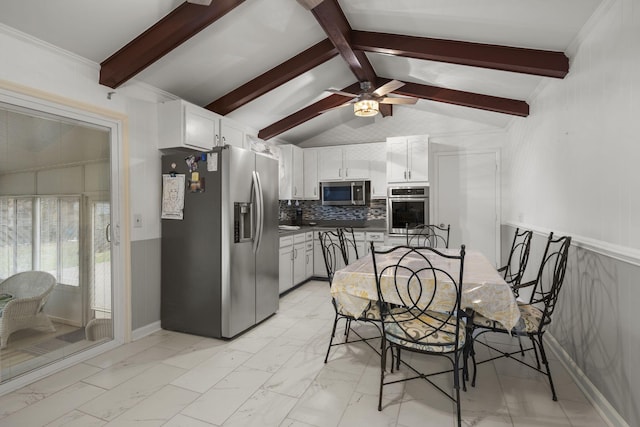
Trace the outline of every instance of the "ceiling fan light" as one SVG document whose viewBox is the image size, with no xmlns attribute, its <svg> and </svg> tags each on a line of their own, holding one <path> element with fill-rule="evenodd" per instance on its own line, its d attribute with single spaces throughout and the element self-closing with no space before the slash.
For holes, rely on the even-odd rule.
<svg viewBox="0 0 640 427">
<path fill-rule="evenodd" d="M 354 103 L 354 114 L 359 117 L 366 117 L 375 116 L 379 111 L 379 105 L 377 101 L 373 100 L 362 100 Z"/>
</svg>

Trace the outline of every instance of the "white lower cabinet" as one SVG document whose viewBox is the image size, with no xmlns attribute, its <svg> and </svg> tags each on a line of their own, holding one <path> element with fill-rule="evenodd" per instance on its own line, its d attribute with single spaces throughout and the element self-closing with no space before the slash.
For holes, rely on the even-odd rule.
<svg viewBox="0 0 640 427">
<path fill-rule="evenodd" d="M 312 232 L 293 234 L 295 235 L 280 237 L 279 262 L 280 269 L 279 284 L 279 292 L 282 293 L 303 282 L 313 275 L 313 243 Z"/>
<path fill-rule="evenodd" d="M 364 253 L 365 255 L 371 253 L 371 242 L 373 242 L 376 249 L 378 250 L 385 245 L 385 232 L 365 232 Z"/>
<path fill-rule="evenodd" d="M 280 238 L 279 261 L 279 292 L 281 293 L 289 289 L 293 286 L 293 250 L 293 238 L 289 236 Z"/>
<path fill-rule="evenodd" d="M 325 263 L 321 245 L 318 237 L 318 233 L 316 231 L 314 234 L 314 254 L 313 259 L 314 257 L 313 266 L 314 276 L 317 277 L 326 278 L 327 276 Z"/>
</svg>

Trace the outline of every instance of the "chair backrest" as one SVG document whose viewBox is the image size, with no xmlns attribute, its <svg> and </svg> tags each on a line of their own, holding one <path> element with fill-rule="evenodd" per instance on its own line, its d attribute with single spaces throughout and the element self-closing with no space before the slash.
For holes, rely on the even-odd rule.
<svg viewBox="0 0 640 427">
<path fill-rule="evenodd" d="M 548 238 L 537 277 L 536 277 L 534 289 L 531 295 L 530 304 L 538 306 L 543 312 L 540 324 L 540 329 L 549 324 L 558 300 L 559 295 L 564 279 L 566 271 L 568 256 L 568 252 L 571 242 L 571 237 L 565 236 L 554 239 L 553 232 L 551 232 Z"/>
<path fill-rule="evenodd" d="M 328 278 L 330 283 L 333 281 L 333 276 L 339 265 L 339 260 L 344 260 L 344 254 L 340 236 L 338 232 L 328 231 L 319 231 L 318 235 L 323 255 Z"/>
<path fill-rule="evenodd" d="M 344 227 L 336 229 L 339 236 L 343 252 L 343 256 L 345 265 L 348 265 L 352 261 L 359 259 L 359 256 L 354 234 L 353 228 L 349 227 Z"/>
<path fill-rule="evenodd" d="M 442 227 L 437 225 L 427 224 L 422 224 L 415 227 L 413 233 L 410 234 L 408 228 L 406 233 L 407 241 L 407 246 L 420 247 L 443 248 L 448 248 L 449 244 L 450 226 Z"/>
<path fill-rule="evenodd" d="M 418 343 L 423 342 L 431 336 L 435 337 L 442 332 L 455 336 L 454 341 L 441 344 L 449 346 L 453 343 L 457 349 L 462 316 L 461 305 L 462 285 L 465 251 L 465 245 L 461 247 L 459 255 L 446 255 L 433 248 L 400 246 L 384 251 L 376 251 L 372 244 L 371 250 L 380 307 L 384 324 L 392 323 L 394 328 L 385 328 L 385 334 L 392 334 L 402 341 Z M 420 328 L 420 324 L 432 326 Z M 435 323 L 429 319 L 436 319 Z"/>
<path fill-rule="evenodd" d="M 518 227 L 515 232 L 512 244 L 507 263 L 505 266 L 504 275 L 504 280 L 512 286 L 518 286 L 521 282 L 528 262 L 532 237 L 533 233 L 531 230 L 520 230 Z"/>
<path fill-rule="evenodd" d="M 12 294 L 16 298 L 31 298 L 41 296 L 47 296 L 53 289 L 56 283 L 55 277 L 48 272 L 40 271 L 27 271 L 15 274 L 9 277 L 1 283 L 0 287 L 2 291 Z"/>
</svg>

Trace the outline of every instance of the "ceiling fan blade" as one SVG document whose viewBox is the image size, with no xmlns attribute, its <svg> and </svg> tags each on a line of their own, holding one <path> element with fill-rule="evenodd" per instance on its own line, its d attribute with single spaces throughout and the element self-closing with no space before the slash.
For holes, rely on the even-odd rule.
<svg viewBox="0 0 640 427">
<path fill-rule="evenodd" d="M 373 96 L 380 97 L 385 95 L 396 90 L 405 85 L 406 84 L 402 82 L 397 80 L 392 80 L 377 88 L 372 94 Z"/>
<path fill-rule="evenodd" d="M 324 91 L 330 92 L 337 95 L 346 96 L 354 98 L 358 97 L 359 95 L 335 89 L 327 89 Z"/>
<path fill-rule="evenodd" d="M 416 104 L 418 100 L 417 98 L 401 97 L 386 97 L 379 100 L 378 101 L 379 103 L 388 104 Z"/>
</svg>

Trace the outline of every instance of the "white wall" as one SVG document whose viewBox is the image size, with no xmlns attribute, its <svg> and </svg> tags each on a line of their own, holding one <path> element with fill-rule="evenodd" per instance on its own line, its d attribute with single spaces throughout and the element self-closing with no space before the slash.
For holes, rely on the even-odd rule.
<svg viewBox="0 0 640 427">
<path fill-rule="evenodd" d="M 640 131 L 640 50 L 637 45 L 640 38 L 640 9 L 637 2 L 630 0 L 617 0 L 592 29 L 574 53 L 569 53 L 571 59 L 570 72 L 564 80 L 551 80 L 531 104 L 531 115 L 525 120 L 518 121 L 511 129 L 507 146 L 509 162 L 504 165 L 505 179 L 510 185 L 507 195 L 509 208 L 504 212 L 506 220 L 532 224 L 631 248 L 640 249 L 640 192 L 637 185 L 638 180 L 637 169 L 640 153 L 638 138 Z"/>
<path fill-rule="evenodd" d="M 640 195 L 637 170 L 640 159 L 640 48 L 640 8 L 637 0 L 610 0 L 599 10 L 568 54 L 571 62 L 569 75 L 563 80 L 550 80 L 531 103 L 531 115 L 525 120 L 518 120 L 512 127 L 504 150 L 503 173 L 503 223 L 527 227 L 539 231 L 535 251 L 540 252 L 547 231 L 573 235 L 574 241 L 565 282 L 551 332 L 571 359 L 603 396 L 630 425 L 640 425 L 640 373 L 636 358 L 640 352 L 640 333 L 637 327 L 637 303 L 640 298 L 637 275 L 640 258 Z M 529 263 L 540 263 L 537 258 Z"/>
</svg>

